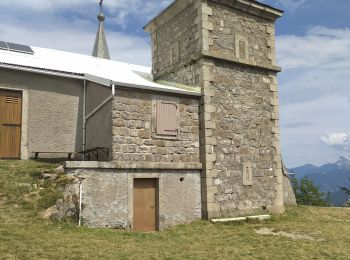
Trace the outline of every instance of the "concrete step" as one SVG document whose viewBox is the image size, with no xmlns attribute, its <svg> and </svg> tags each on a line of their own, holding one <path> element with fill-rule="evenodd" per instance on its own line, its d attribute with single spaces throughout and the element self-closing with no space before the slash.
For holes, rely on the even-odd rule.
<svg viewBox="0 0 350 260">
<path fill-rule="evenodd" d="M 265 221 L 271 219 L 271 216 L 269 215 L 256 215 L 254 216 L 241 217 L 229 218 L 211 219 L 211 222 L 216 223 L 234 222 L 245 222 L 251 220 Z"/>
</svg>

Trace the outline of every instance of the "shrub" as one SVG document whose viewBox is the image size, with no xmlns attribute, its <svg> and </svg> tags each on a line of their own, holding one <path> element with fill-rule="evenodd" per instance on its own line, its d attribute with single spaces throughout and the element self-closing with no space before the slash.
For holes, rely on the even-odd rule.
<svg viewBox="0 0 350 260">
<path fill-rule="evenodd" d="M 295 178 L 292 179 L 292 183 L 296 198 L 297 202 L 300 205 L 315 206 L 330 206 L 326 198 L 326 195 L 320 191 L 318 187 L 313 184 L 313 182 L 306 177 L 303 178 L 299 180 Z"/>
</svg>

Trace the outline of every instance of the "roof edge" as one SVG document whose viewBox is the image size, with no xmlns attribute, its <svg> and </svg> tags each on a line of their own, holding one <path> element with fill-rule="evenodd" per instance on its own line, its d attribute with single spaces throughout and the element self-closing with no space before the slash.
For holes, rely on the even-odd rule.
<svg viewBox="0 0 350 260">
<path fill-rule="evenodd" d="M 61 77 L 67 78 L 84 80 L 85 78 L 84 74 L 73 73 L 61 71 L 51 70 L 39 68 L 32 67 L 19 65 L 4 63 L 0 62 L 0 68 L 3 68 L 13 70 L 28 72 L 42 74 Z"/>
<path fill-rule="evenodd" d="M 148 86 L 144 86 L 132 84 L 125 83 L 112 81 L 112 83 L 116 85 L 116 86 L 128 88 L 133 89 L 140 89 L 140 90 L 156 92 L 173 94 L 180 95 L 184 95 L 189 96 L 196 97 L 198 98 L 202 96 L 202 93 L 200 92 L 196 92 L 178 89 L 179 90 L 173 89 L 164 89 Z"/>
<path fill-rule="evenodd" d="M 166 93 L 179 95 L 183 95 L 195 97 L 199 97 L 203 94 L 201 92 L 197 92 L 180 89 L 170 89 L 147 86 L 132 84 L 125 83 L 113 81 L 109 79 L 99 77 L 89 74 L 76 74 L 65 72 L 55 71 L 38 68 L 10 64 L 0 63 L 0 68 L 8 69 L 13 70 L 22 71 L 59 77 L 74 79 L 81 80 L 86 80 L 97 83 L 101 85 L 106 86 L 113 84 L 122 87 L 133 89 L 137 89 L 161 93 Z"/>
</svg>

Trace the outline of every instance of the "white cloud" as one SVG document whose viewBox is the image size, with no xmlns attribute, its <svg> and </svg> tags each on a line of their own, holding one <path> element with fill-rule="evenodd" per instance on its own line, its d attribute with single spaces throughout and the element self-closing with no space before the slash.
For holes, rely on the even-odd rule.
<svg viewBox="0 0 350 260">
<path fill-rule="evenodd" d="M 90 55 L 92 50 L 98 25 L 96 17 L 98 10 L 98 0 L 38 0 L 32 1 L 16 0 L 12 0 L 10 5 L 4 1 L 0 1 L 0 16 L 1 18 L 0 29 L 1 40 L 66 51 L 70 51 Z M 137 0 L 108 0 L 105 1 L 107 15 L 109 16 L 105 23 L 108 43 L 112 59 L 132 63 L 149 66 L 151 65 L 151 51 L 150 40 L 140 27 L 150 19 L 146 16 L 152 16 L 167 4 L 169 0 L 158 1 L 152 0 L 145 1 Z M 126 24 L 129 26 L 124 30 L 120 29 L 114 30 L 115 22 L 122 26 Z M 67 9 L 73 9 L 72 13 Z M 144 11 L 144 15 L 139 15 Z"/>
<path fill-rule="evenodd" d="M 277 36 L 277 46 L 279 62 L 283 65 L 284 69 L 304 68 L 308 68 L 322 65 L 326 65 L 335 61 L 339 62 L 348 61 L 350 56 L 350 28 L 338 29 L 334 29 L 323 27 L 313 27 L 306 32 L 306 35 L 301 36 L 289 35 Z"/>
<path fill-rule="evenodd" d="M 298 165 L 306 163 L 322 164 L 327 161 L 334 161 L 341 156 L 348 155 L 350 145 L 342 144 L 329 144 L 339 136 L 325 135 L 325 133 L 349 133 L 350 121 L 346 120 L 350 110 L 350 75 L 349 71 L 350 65 L 350 28 L 337 29 L 322 27 L 313 27 L 308 30 L 305 35 L 285 35 L 277 37 L 277 48 L 279 63 L 284 70 L 280 75 L 281 128 L 283 153 L 287 159 L 287 165 Z"/>
<path fill-rule="evenodd" d="M 350 150 L 350 133 L 328 133 L 320 138 L 326 144 L 330 146 L 336 150 L 347 152 L 343 155 L 345 156 L 348 155 L 348 154 Z"/>
<path fill-rule="evenodd" d="M 331 146 L 321 140 L 321 136 L 325 136 L 325 133 L 346 133 L 350 132 L 350 120 L 343 120 L 347 118 L 350 110 L 350 104 L 345 96 L 330 95 L 312 101 L 308 101 L 297 103 L 291 103 L 281 106 L 280 111 L 282 152 L 288 167 L 301 165 L 307 163 L 311 163 L 319 165 L 329 161 L 335 161 L 341 156 L 348 156 L 348 151 Z M 281 92 L 284 86 L 282 84 Z"/>
<path fill-rule="evenodd" d="M 328 133 L 320 138 L 325 143 L 329 145 L 336 146 L 338 145 L 343 146 L 345 145 L 346 146 L 350 145 L 350 133 Z"/>
<path fill-rule="evenodd" d="M 24 0 L 10 0 L 10 5 L 8 1 L 0 1 L 0 8 L 5 8 L 9 10 L 23 10 L 45 15 L 47 13 L 56 13 L 64 11 L 71 11 L 79 13 L 82 15 L 92 14 L 92 8 L 94 8 L 97 13 L 99 0 L 36 0 L 32 1 Z M 144 19 L 150 19 L 172 2 L 172 0 L 109 0 L 104 2 L 105 9 L 108 16 L 112 18 L 111 20 L 117 24 L 126 26 L 127 18 L 128 16 L 133 17 L 141 17 Z"/>
<path fill-rule="evenodd" d="M 350 75 L 349 71 L 350 63 L 350 28 L 334 29 L 323 27 L 314 27 L 309 29 L 305 35 L 298 36 L 292 35 L 285 35 L 277 37 L 277 48 L 278 60 L 284 71 L 280 76 L 282 84 L 281 98 L 282 104 L 303 102 L 320 99 L 320 98 L 334 94 L 347 97 L 350 101 Z"/>
</svg>

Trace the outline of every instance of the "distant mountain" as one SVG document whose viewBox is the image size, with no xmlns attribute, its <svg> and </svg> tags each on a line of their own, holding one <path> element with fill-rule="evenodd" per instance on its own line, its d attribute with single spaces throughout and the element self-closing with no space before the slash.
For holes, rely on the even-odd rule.
<svg viewBox="0 0 350 260">
<path fill-rule="evenodd" d="M 291 169 L 291 172 L 295 173 L 297 178 L 299 179 L 302 178 L 307 175 L 314 173 L 318 171 L 319 167 L 316 166 L 311 164 L 306 164 L 302 166 L 301 166 Z"/>
<path fill-rule="evenodd" d="M 318 167 L 314 165 L 310 164 L 290 169 L 290 172 L 294 173 L 296 178 L 299 179 L 306 177 L 312 181 L 315 185 L 319 187 L 321 191 L 327 194 L 329 192 L 331 193 L 330 200 L 331 203 L 336 206 L 341 205 L 348 198 L 344 191 L 341 190 L 341 187 L 348 186 L 349 184 L 350 170 L 350 160 L 342 156 L 337 162 L 332 164 L 330 163 Z"/>
</svg>

